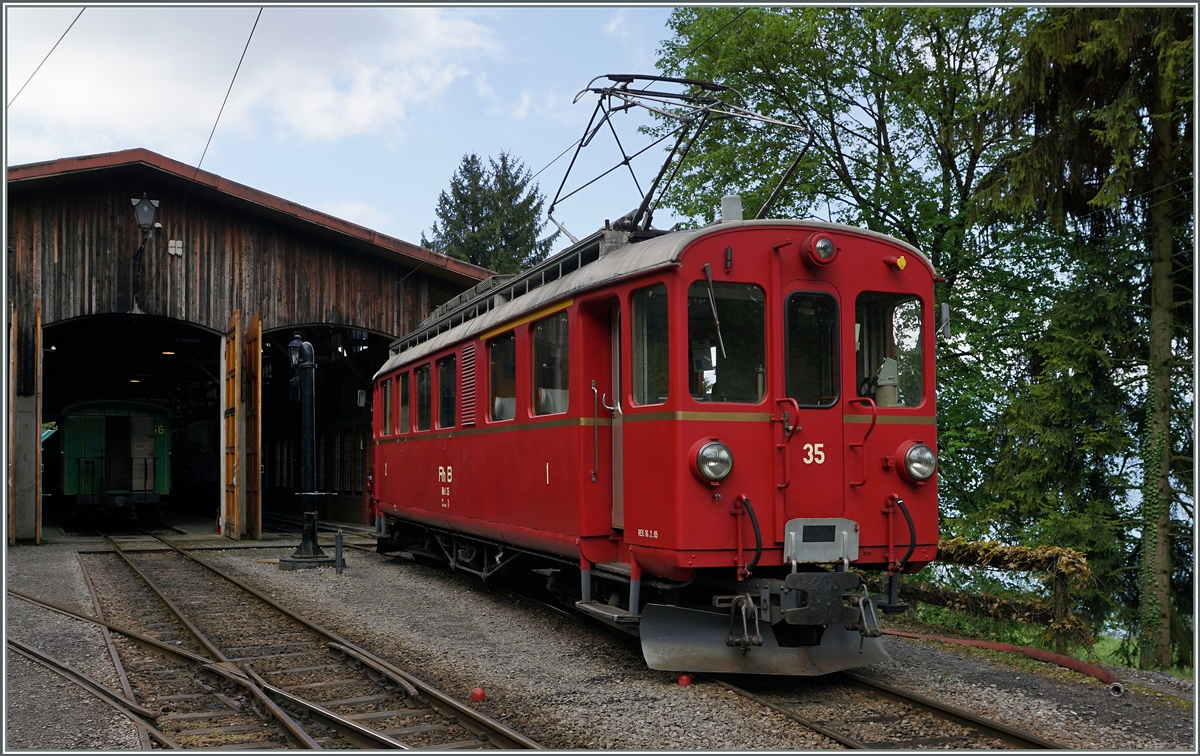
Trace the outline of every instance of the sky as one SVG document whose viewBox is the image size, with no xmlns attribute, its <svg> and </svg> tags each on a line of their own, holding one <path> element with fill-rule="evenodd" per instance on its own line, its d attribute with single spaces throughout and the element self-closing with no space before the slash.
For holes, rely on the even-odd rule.
<svg viewBox="0 0 1200 756">
<path fill-rule="evenodd" d="M 564 176 L 571 152 L 546 167 L 581 136 L 596 103 L 594 95 L 572 102 L 594 77 L 610 73 L 655 73 L 656 50 L 666 36 L 670 7 L 265 7 L 255 28 L 259 7 L 89 6 L 33 76 L 82 7 L 8 7 L 5 11 L 5 156 L 7 166 L 142 147 L 193 166 L 203 158 L 202 170 L 416 244 L 431 231 L 437 199 L 467 152 L 485 159 L 507 151 L 533 172 L 548 205 Z M 637 207 L 641 198 L 627 172 L 618 171 L 558 206 L 554 217 L 579 238 Z M 610 133 L 602 133 L 583 153 L 567 184 L 568 191 L 614 165 L 621 158 Z M 636 131 L 651 118 L 642 110 L 614 117 L 614 126 L 630 153 L 651 141 Z M 633 164 L 643 187 L 651 181 L 665 153 L 656 147 Z M 209 147 L 204 150 L 236 69 L 238 73 Z M 660 212 L 654 225 L 669 227 L 674 220 Z M 560 236 L 556 251 L 570 243 Z"/>
</svg>

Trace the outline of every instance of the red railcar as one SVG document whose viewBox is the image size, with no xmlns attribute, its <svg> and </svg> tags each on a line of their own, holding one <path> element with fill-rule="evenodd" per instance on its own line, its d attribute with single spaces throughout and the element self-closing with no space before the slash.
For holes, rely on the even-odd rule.
<svg viewBox="0 0 1200 756">
<path fill-rule="evenodd" d="M 375 506 L 389 529 L 379 548 L 424 553 L 488 578 L 498 571 L 533 568 L 582 611 L 639 634 L 650 668 L 813 675 L 885 660 L 876 611 L 899 611 L 895 576 L 921 568 L 935 557 L 938 532 L 933 341 L 933 267 L 916 248 L 880 233 L 813 221 L 753 220 L 640 238 L 627 232 L 601 231 L 517 277 L 495 277 L 443 306 L 416 332 L 393 343 L 390 358 L 374 378 Z M 890 574 L 891 591 L 869 596 L 859 574 L 873 569 Z"/>
</svg>

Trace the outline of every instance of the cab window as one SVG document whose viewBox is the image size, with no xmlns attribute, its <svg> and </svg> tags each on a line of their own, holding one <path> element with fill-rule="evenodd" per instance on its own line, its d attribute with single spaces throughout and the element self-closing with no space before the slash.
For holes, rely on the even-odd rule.
<svg viewBox="0 0 1200 756">
<path fill-rule="evenodd" d="M 632 296 L 632 343 L 633 399 L 637 405 L 663 404 L 668 396 L 669 355 L 667 291 L 665 284 L 657 284 L 634 292 Z"/>
<path fill-rule="evenodd" d="M 856 376 L 858 397 L 871 397 L 878 407 L 915 407 L 923 402 L 924 376 L 923 311 L 920 299 L 914 295 L 870 292 L 864 292 L 857 297 L 855 330 L 856 350 Z"/>
<path fill-rule="evenodd" d="M 431 401 L 431 365 L 427 363 L 414 370 L 416 389 L 416 403 L 417 415 L 416 430 L 429 430 L 432 424 Z"/>
<path fill-rule="evenodd" d="M 691 284 L 688 293 L 688 339 L 689 391 L 695 400 L 705 402 L 759 403 L 765 396 L 765 299 L 763 289 L 753 284 L 702 281 Z"/>
<path fill-rule="evenodd" d="M 548 317 L 534 324 L 531 329 L 533 348 L 533 401 L 536 415 L 554 414 L 566 412 L 569 404 L 568 375 L 569 366 L 568 351 L 568 314 L 564 311 Z"/>
<path fill-rule="evenodd" d="M 516 384 L 516 334 L 511 332 L 491 340 L 488 344 L 489 372 L 489 405 L 490 419 L 494 421 L 508 420 L 515 418 Z"/>
<path fill-rule="evenodd" d="M 797 292 L 788 297 L 786 308 L 787 395 L 803 407 L 832 407 L 838 400 L 837 306 L 833 297 L 824 293 Z"/>
</svg>

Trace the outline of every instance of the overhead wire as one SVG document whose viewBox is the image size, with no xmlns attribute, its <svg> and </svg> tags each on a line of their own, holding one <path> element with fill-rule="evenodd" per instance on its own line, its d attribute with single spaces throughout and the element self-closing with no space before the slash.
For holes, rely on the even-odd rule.
<svg viewBox="0 0 1200 756">
<path fill-rule="evenodd" d="M 87 6 L 84 6 L 79 13 L 63 33 L 20 89 L 8 104 L 7 107 L 11 107 L 15 101 L 28 85 L 60 43 L 86 10 Z"/>
<path fill-rule="evenodd" d="M 197 164 L 192 180 L 189 184 L 188 191 L 184 199 L 183 208 L 186 208 L 187 201 L 211 142 L 235 82 L 264 9 L 260 7 L 254 23 L 224 98 L 200 159 Z"/>
<path fill-rule="evenodd" d="M 248 37 L 220 108 L 200 159 L 197 164 L 189 184 L 176 221 L 172 226 L 172 235 L 182 220 L 191 191 L 197 179 L 201 166 L 214 135 L 235 82 L 264 9 L 264 7 L 260 7 L 251 31 Z M 159 266 L 156 265 L 152 282 L 157 283 Z M 158 258 L 162 258 L 163 252 L 160 247 Z"/>
<path fill-rule="evenodd" d="M 663 67 L 664 72 L 669 70 L 686 60 L 693 54 L 728 28 L 749 11 L 751 7 L 747 7 L 739 11 L 736 16 L 706 38 L 686 51 L 680 56 Z M 531 181 L 555 164 L 564 156 L 578 145 L 584 138 L 586 134 L 573 141 L 554 158 L 541 168 L 530 176 Z M 397 282 L 397 287 L 406 279 L 423 266 L 427 261 L 423 261 Z M 355 317 L 376 303 L 383 293 L 374 298 L 356 313 Z M 600 178 L 600 177 L 576 189 L 562 199 L 571 196 Z M 660 143 L 667 137 L 663 137 L 646 148 L 636 153 L 634 157 L 641 154 L 656 144 Z M 651 85 L 647 83 L 643 88 L 643 91 Z M 611 168 L 605 175 L 613 170 Z"/>
</svg>

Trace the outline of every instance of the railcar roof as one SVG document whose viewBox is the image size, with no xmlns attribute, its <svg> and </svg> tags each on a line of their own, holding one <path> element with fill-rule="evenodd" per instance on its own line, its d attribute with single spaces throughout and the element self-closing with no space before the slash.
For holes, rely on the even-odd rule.
<svg viewBox="0 0 1200 756">
<path fill-rule="evenodd" d="M 716 223 L 696 230 L 671 233 L 618 247 L 595 260 L 545 283 L 538 283 L 539 273 L 542 279 L 562 261 L 600 249 L 605 232 L 594 234 L 521 274 L 496 281 L 489 279 L 464 296 L 465 301 L 452 301 L 441 308 L 416 331 L 393 342 L 391 348 L 392 354 L 375 375 L 379 376 L 396 368 L 493 329 L 581 292 L 613 282 L 677 265 L 681 254 L 691 243 L 705 236 L 738 228 L 778 226 L 833 230 L 871 237 L 897 245 L 912 253 L 933 269 L 929 259 L 917 248 L 897 238 L 857 227 L 813 220 L 764 219 Z M 497 296 L 510 298 L 501 304 L 491 306 Z"/>
</svg>

